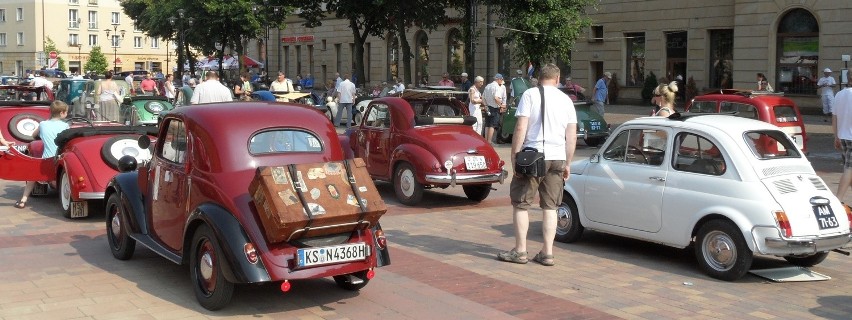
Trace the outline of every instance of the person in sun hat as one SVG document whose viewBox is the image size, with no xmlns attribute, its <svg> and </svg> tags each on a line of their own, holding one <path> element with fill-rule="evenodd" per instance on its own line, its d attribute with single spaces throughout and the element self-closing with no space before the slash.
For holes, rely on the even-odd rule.
<svg viewBox="0 0 852 320">
<path fill-rule="evenodd" d="M 824 77 L 820 78 L 817 83 L 818 90 L 819 90 L 823 107 L 823 113 L 828 116 L 832 116 L 832 104 L 834 96 L 834 88 L 837 84 L 832 75 L 832 70 L 828 68 L 823 69 Z"/>
</svg>

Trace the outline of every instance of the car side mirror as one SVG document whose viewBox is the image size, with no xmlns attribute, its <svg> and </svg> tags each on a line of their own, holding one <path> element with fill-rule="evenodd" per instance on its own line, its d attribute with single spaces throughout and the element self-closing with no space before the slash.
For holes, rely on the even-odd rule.
<svg viewBox="0 0 852 320">
<path fill-rule="evenodd" d="M 150 138 L 146 135 L 141 135 L 138 140 L 138 147 L 144 150 L 149 148 L 150 146 Z"/>
<path fill-rule="evenodd" d="M 590 158 L 590 163 L 599 163 L 600 161 L 600 155 L 598 154 L 593 154 Z"/>
</svg>

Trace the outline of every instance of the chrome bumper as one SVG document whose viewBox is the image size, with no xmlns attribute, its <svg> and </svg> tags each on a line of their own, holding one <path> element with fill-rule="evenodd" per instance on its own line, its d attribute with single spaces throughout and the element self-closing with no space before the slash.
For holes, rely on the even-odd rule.
<svg viewBox="0 0 852 320">
<path fill-rule="evenodd" d="M 105 193 L 106 192 L 80 192 L 79 195 L 79 199 L 83 200 L 104 199 Z"/>
<path fill-rule="evenodd" d="M 839 235 L 819 238 L 791 239 L 786 239 L 782 238 L 780 232 L 772 226 L 771 228 L 775 230 L 774 234 L 767 234 L 770 228 L 769 226 L 755 226 L 752 230 L 752 235 L 759 253 L 773 255 L 806 254 L 828 251 L 843 247 L 852 241 L 852 234 L 848 233 Z M 762 243 L 758 240 L 762 234 Z"/>
<path fill-rule="evenodd" d="M 477 174 L 457 174 L 454 170 L 451 174 L 445 175 L 425 175 L 426 182 L 434 184 L 448 184 L 453 187 L 457 184 L 468 184 L 491 183 L 498 182 L 502 184 L 508 175 L 507 170 L 501 170 L 501 173 Z"/>
</svg>

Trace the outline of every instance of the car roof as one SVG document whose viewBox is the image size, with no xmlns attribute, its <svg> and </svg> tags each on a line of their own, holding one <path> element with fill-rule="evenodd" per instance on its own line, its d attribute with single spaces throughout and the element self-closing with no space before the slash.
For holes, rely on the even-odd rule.
<svg viewBox="0 0 852 320">
<path fill-rule="evenodd" d="M 730 89 L 725 89 L 714 92 L 711 92 L 694 97 L 695 101 L 711 101 L 720 100 L 748 102 L 763 102 L 769 105 L 796 105 L 793 101 L 785 97 L 783 92 L 772 92 Z"/>
<path fill-rule="evenodd" d="M 756 130 L 780 130 L 776 126 L 762 121 L 723 114 L 699 113 L 692 114 L 688 113 L 675 113 L 681 118 L 674 117 L 658 117 L 654 116 L 638 118 L 625 122 L 624 125 L 658 125 L 676 128 L 693 129 L 702 129 L 713 128 L 725 132 L 732 133 Z"/>
</svg>

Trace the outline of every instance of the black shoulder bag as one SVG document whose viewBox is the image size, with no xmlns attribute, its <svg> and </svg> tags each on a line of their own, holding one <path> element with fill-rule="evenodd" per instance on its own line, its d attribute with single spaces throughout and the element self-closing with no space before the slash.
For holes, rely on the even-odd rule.
<svg viewBox="0 0 852 320">
<path fill-rule="evenodd" d="M 520 174 L 533 177 L 544 177 L 546 168 L 543 150 L 540 153 L 537 149 L 530 147 L 526 147 L 516 154 L 515 163 L 515 171 Z M 541 108 L 542 130 L 542 140 L 544 140 L 543 133 L 544 133 L 545 111 L 544 94 L 543 87 L 539 85 L 539 90 L 541 94 Z"/>
</svg>

